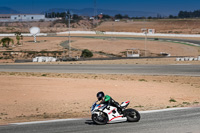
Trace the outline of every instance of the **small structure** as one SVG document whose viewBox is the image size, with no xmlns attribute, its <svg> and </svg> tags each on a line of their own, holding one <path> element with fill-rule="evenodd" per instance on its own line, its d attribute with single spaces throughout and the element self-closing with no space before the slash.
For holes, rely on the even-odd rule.
<svg viewBox="0 0 200 133">
<path fill-rule="evenodd" d="M 155 29 L 148 29 L 148 33 L 151 34 L 155 34 Z"/>
<path fill-rule="evenodd" d="M 140 57 L 140 50 L 138 49 L 132 48 L 134 49 L 127 49 L 127 52 L 126 50 L 127 57 Z"/>
<path fill-rule="evenodd" d="M 156 30 L 155 29 L 151 29 L 143 28 L 141 29 L 142 33 L 147 34 L 155 34 Z"/>
<path fill-rule="evenodd" d="M 88 19 L 93 20 L 94 20 L 94 17 L 91 17 Z"/>
<path fill-rule="evenodd" d="M 147 30 L 149 30 L 147 28 L 143 28 L 141 29 L 142 33 L 147 34 Z"/>
</svg>

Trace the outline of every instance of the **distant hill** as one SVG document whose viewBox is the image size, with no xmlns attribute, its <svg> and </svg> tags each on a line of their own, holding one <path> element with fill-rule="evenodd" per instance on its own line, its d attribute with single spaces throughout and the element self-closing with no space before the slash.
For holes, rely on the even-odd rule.
<svg viewBox="0 0 200 133">
<path fill-rule="evenodd" d="M 16 14 L 21 13 L 13 9 L 6 7 L 0 7 L 0 14 Z"/>
<path fill-rule="evenodd" d="M 114 10 L 98 9 L 97 10 L 98 14 L 102 13 L 105 14 L 112 16 L 117 15 L 115 14 L 129 15 L 131 17 L 150 17 L 148 16 L 156 17 L 157 15 L 157 13 L 152 12 L 136 11 L 128 11 Z M 71 9 L 57 8 L 53 8 L 55 9 L 50 9 L 47 11 L 42 12 L 43 15 L 46 12 L 64 12 L 68 10 L 72 11 L 75 14 L 89 16 L 93 16 L 94 14 L 94 9 L 92 8 L 76 9 Z M 0 7 L 0 14 L 14 14 L 25 13 L 26 15 L 26 12 L 20 12 L 11 8 L 7 7 Z"/>
<path fill-rule="evenodd" d="M 148 16 L 156 17 L 157 15 L 157 13 L 152 12 L 136 11 L 129 11 L 113 10 L 97 9 L 97 11 L 100 15 L 100 13 L 106 14 L 112 16 L 117 15 L 115 14 L 129 15 L 131 17 L 150 17 Z M 45 12 L 64 12 L 68 10 L 72 11 L 75 14 L 89 16 L 93 16 L 94 14 L 94 9 L 92 8 L 76 9 L 69 9 L 57 8 L 53 8 L 55 9 L 50 9 L 47 11 Z"/>
</svg>

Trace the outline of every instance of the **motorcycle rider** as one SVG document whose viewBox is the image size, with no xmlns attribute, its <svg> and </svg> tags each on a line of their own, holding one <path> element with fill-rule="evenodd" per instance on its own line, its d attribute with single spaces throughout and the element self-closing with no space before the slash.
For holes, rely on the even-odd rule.
<svg viewBox="0 0 200 133">
<path fill-rule="evenodd" d="M 122 108 L 119 104 L 119 103 L 112 99 L 109 95 L 105 95 L 104 92 L 100 91 L 102 92 L 98 92 L 97 95 L 97 99 L 99 100 L 95 103 L 100 104 L 107 104 L 112 106 L 117 107 L 117 109 L 121 112 L 124 110 Z"/>
</svg>

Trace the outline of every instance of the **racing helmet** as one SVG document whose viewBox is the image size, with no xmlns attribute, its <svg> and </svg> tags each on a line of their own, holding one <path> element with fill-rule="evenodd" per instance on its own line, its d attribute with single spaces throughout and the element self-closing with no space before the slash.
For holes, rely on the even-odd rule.
<svg viewBox="0 0 200 133">
<path fill-rule="evenodd" d="M 104 96 L 104 92 L 100 91 L 102 92 L 98 92 L 97 95 L 97 97 L 99 101 L 102 100 L 105 95 Z"/>
</svg>

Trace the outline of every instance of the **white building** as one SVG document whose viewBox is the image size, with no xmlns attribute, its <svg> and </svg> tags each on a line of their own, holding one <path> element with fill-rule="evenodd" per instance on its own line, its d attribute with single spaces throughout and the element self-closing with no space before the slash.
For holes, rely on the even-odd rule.
<svg viewBox="0 0 200 133">
<path fill-rule="evenodd" d="M 45 15 L 39 14 L 17 14 L 15 15 L 11 15 L 11 17 L 10 17 L 12 21 L 36 21 L 45 20 Z"/>
<path fill-rule="evenodd" d="M 0 22 L 17 22 L 21 21 L 25 22 L 30 21 L 41 21 L 39 20 L 48 21 L 53 21 L 58 20 L 63 18 L 45 18 L 45 15 L 41 14 L 0 14 Z"/>
<path fill-rule="evenodd" d="M 131 49 L 127 49 L 126 53 L 127 55 L 127 57 L 140 57 L 140 50 L 138 49 L 133 48 Z"/>
</svg>

